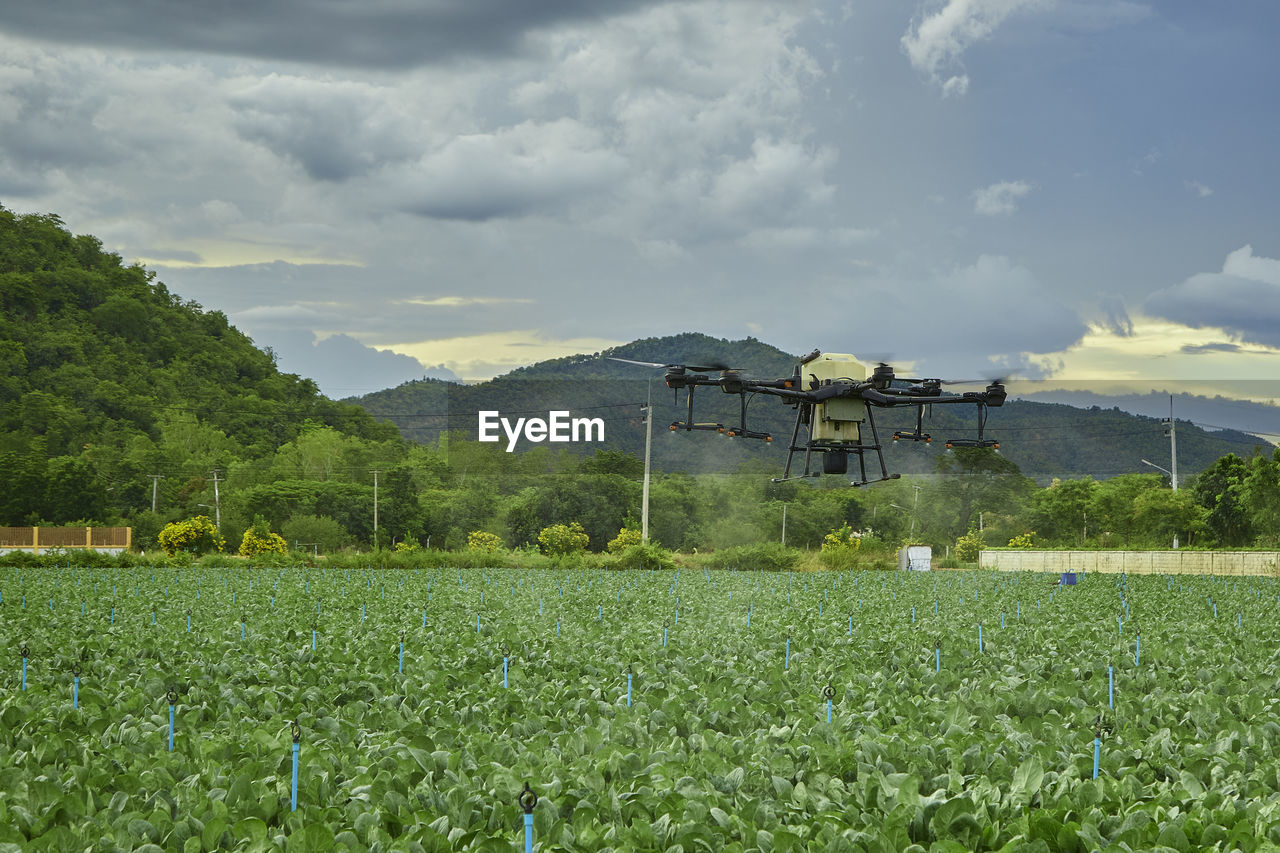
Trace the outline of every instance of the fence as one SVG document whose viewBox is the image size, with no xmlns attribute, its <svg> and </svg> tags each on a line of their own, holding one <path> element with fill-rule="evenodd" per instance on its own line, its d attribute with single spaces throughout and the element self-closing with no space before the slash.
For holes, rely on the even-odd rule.
<svg viewBox="0 0 1280 853">
<path fill-rule="evenodd" d="M 131 545 L 131 527 L 0 527 L 0 553 L 17 550 L 30 551 L 38 555 L 42 550 L 57 549 L 90 549 L 116 553 L 129 549 Z"/>
<path fill-rule="evenodd" d="M 1205 551 L 1183 550 L 1155 551 L 1089 551 L 985 550 L 980 553 L 979 564 L 981 568 L 1009 571 L 1039 571 L 1055 573 L 1071 571 L 1142 574 L 1280 575 L 1280 551 Z"/>
</svg>

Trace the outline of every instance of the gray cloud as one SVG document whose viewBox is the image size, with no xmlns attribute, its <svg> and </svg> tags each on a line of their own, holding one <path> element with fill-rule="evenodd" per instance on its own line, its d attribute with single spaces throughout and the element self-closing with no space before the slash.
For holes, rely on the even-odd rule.
<svg viewBox="0 0 1280 853">
<path fill-rule="evenodd" d="M 1101 298 L 1099 306 L 1104 313 L 1103 324 L 1107 330 L 1120 337 L 1130 337 L 1133 333 L 1133 323 L 1122 300 L 1117 297 L 1112 296 Z"/>
<path fill-rule="evenodd" d="M 302 0 L 233 0 L 217 3 L 186 2 L 142 3 L 131 0 L 43 0 L 37 3 L 7 3 L 0 6 L 0 30 L 53 42 L 119 46 L 140 51 L 162 52 L 187 51 L 285 61 L 376 68 L 404 68 L 448 62 L 464 56 L 506 54 L 518 51 L 527 33 L 571 22 L 600 20 L 655 4 L 655 0 L 540 0 L 531 3 L 506 0 L 435 0 L 421 3 L 398 0 L 365 0 L 349 3 Z"/>
<path fill-rule="evenodd" d="M 339 334 L 317 341 L 309 331 L 277 331 L 260 343 L 276 352 L 278 366 L 284 372 L 295 373 L 314 380 L 323 393 L 335 398 L 353 396 L 398 385 L 428 375 L 428 370 L 414 358 L 389 351 L 381 351 L 365 346 L 349 335 Z"/>
<path fill-rule="evenodd" d="M 823 342 L 849 338 L 849 318 L 871 311 L 874 320 L 858 328 L 857 345 L 862 352 L 880 353 L 896 360 L 913 359 L 924 374 L 949 377 L 1011 372 L 1032 376 L 1040 369 L 1026 356 L 1059 352 L 1080 341 L 1088 326 L 1028 269 L 1003 256 L 982 255 L 973 263 L 919 277 L 900 272 L 882 273 L 860 282 L 851 282 L 840 292 L 836 290 L 811 325 Z M 828 343 L 825 349 L 840 349 Z"/>
<path fill-rule="evenodd" d="M 1218 353 L 1237 353 L 1242 351 L 1242 347 L 1238 344 L 1226 342 L 1216 342 L 1199 345 L 1194 345 L 1188 344 L 1181 347 L 1181 352 L 1194 355 Z"/>
<path fill-rule="evenodd" d="M 1148 313 L 1198 328 L 1212 327 L 1221 328 L 1244 341 L 1280 348 L 1280 260 L 1253 255 L 1251 246 L 1247 245 L 1228 254 L 1220 273 L 1202 273 L 1194 275 L 1177 285 L 1158 291 L 1150 296 L 1145 304 Z"/>
</svg>

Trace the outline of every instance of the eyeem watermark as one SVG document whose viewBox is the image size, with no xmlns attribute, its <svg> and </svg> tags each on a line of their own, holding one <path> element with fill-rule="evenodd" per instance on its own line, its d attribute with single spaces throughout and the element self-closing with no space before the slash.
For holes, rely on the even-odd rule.
<svg viewBox="0 0 1280 853">
<path fill-rule="evenodd" d="M 496 411 L 478 411 L 478 441 L 483 442 L 498 442 L 503 440 L 499 430 L 506 436 L 507 442 L 506 452 L 513 452 L 517 442 L 522 437 L 528 442 L 538 443 L 545 441 L 561 443 L 576 442 L 602 442 L 604 438 L 604 422 L 602 418 L 572 418 L 570 411 L 549 411 L 547 419 L 537 418 L 518 418 L 513 422 Z"/>
</svg>

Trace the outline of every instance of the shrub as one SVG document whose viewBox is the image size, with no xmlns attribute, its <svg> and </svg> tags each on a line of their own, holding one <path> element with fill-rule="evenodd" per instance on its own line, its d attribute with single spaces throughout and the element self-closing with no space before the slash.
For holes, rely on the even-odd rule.
<svg viewBox="0 0 1280 853">
<path fill-rule="evenodd" d="M 622 570 L 673 569 L 676 565 L 671 552 L 657 545 L 651 543 L 647 544 L 634 544 L 616 553 L 605 565 L 609 569 Z"/>
<path fill-rule="evenodd" d="M 954 555 L 957 561 L 965 563 L 973 563 L 978 561 L 980 552 L 985 544 L 981 534 L 976 531 L 970 531 L 957 540 L 954 551 Z"/>
<path fill-rule="evenodd" d="M 259 515 L 255 517 L 253 525 L 244 533 L 239 550 L 239 555 L 245 557 L 256 557 L 267 554 L 273 554 L 286 555 L 288 550 L 285 540 L 278 534 L 271 531 L 264 517 Z"/>
<path fill-rule="evenodd" d="M 503 550 L 503 539 L 497 535 L 486 531 L 471 531 L 467 537 L 467 550 L 472 552 L 491 553 Z"/>
<path fill-rule="evenodd" d="M 538 542 L 544 554 L 553 557 L 565 557 L 585 551 L 589 544 L 589 537 L 585 530 L 579 522 L 574 521 L 567 525 L 563 524 L 553 524 L 543 529 L 538 535 Z"/>
<path fill-rule="evenodd" d="M 607 549 L 610 553 L 615 554 L 621 553 L 634 546 L 642 545 L 642 535 L 641 531 L 630 528 L 623 527 L 619 532 L 619 534 L 607 544 Z"/>
<path fill-rule="evenodd" d="M 214 551 L 220 552 L 225 549 L 225 541 L 221 536 L 213 523 L 207 516 L 200 515 L 186 520 L 167 524 L 157 536 L 157 541 L 170 557 L 180 552 L 201 555 Z"/>
<path fill-rule="evenodd" d="M 800 552 L 777 543 L 765 543 L 726 548 L 715 552 L 707 558 L 706 565 L 711 568 L 770 571 L 790 571 L 798 564 Z"/>
<path fill-rule="evenodd" d="M 1034 530 L 1026 533 L 1015 536 L 1008 542 L 1008 547 L 1013 548 L 1030 549 L 1037 546 L 1034 540 L 1035 534 Z"/>
<path fill-rule="evenodd" d="M 862 543 L 861 535 L 854 532 L 849 524 L 845 523 L 841 527 L 830 532 L 824 537 L 821 549 L 821 562 L 828 568 L 839 569 L 852 568 L 856 562 Z"/>
</svg>

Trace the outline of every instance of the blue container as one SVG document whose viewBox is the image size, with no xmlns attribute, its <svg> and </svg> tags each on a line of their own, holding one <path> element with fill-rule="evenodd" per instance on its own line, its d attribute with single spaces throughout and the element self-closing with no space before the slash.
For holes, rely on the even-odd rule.
<svg viewBox="0 0 1280 853">
<path fill-rule="evenodd" d="M 1062 572 L 1060 578 L 1060 585 L 1077 585 L 1077 573 L 1073 572 Z"/>
</svg>

